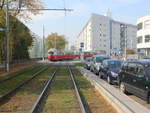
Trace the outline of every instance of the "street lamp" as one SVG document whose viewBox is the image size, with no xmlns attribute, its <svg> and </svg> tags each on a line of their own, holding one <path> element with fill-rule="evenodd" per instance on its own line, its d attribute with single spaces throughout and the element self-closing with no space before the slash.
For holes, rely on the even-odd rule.
<svg viewBox="0 0 150 113">
<path fill-rule="evenodd" d="M 45 59 L 45 29 L 43 24 L 43 62 Z"/>
</svg>

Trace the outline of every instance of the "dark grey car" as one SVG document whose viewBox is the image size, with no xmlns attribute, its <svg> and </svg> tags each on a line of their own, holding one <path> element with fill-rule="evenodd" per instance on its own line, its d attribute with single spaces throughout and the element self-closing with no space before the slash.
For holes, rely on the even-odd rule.
<svg viewBox="0 0 150 113">
<path fill-rule="evenodd" d="M 128 61 L 124 63 L 122 67 L 121 72 L 119 74 L 119 83 L 120 89 L 123 93 L 127 93 L 128 92 L 142 98 L 143 99 L 147 101 L 148 104 L 150 101 L 150 61 Z"/>
</svg>

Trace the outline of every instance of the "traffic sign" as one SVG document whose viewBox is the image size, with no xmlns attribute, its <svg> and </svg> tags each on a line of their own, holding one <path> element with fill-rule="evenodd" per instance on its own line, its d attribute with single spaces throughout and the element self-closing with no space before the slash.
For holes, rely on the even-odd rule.
<svg viewBox="0 0 150 113">
<path fill-rule="evenodd" d="M 82 41 L 80 44 L 81 49 L 82 48 L 84 47 L 84 43 Z"/>
</svg>

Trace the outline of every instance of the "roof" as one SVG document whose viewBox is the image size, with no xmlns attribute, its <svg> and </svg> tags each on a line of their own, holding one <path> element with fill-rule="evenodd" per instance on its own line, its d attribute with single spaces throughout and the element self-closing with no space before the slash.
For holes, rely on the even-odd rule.
<svg viewBox="0 0 150 113">
<path fill-rule="evenodd" d="M 112 59 L 107 59 L 107 61 L 122 61 L 124 60 Z"/>
<path fill-rule="evenodd" d="M 150 60 L 135 60 L 131 61 L 126 61 L 129 62 L 138 63 L 146 65 L 149 65 L 150 67 Z"/>
<path fill-rule="evenodd" d="M 107 57 L 109 56 L 99 55 L 94 55 L 94 57 Z"/>
</svg>

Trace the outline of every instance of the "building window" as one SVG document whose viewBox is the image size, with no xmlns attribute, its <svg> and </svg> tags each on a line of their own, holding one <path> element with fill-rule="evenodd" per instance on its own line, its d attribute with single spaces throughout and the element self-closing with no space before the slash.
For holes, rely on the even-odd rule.
<svg viewBox="0 0 150 113">
<path fill-rule="evenodd" d="M 139 23 L 137 26 L 139 31 L 140 30 L 143 28 L 143 23 Z"/>
<path fill-rule="evenodd" d="M 148 20 L 144 22 L 144 25 L 145 29 L 146 29 L 150 28 L 150 20 Z"/>
<path fill-rule="evenodd" d="M 145 42 L 150 42 L 150 35 L 145 35 Z"/>
<path fill-rule="evenodd" d="M 137 37 L 138 41 L 138 43 L 142 43 L 142 36 L 138 36 L 140 37 Z"/>
</svg>

